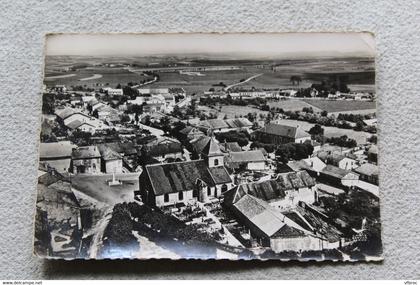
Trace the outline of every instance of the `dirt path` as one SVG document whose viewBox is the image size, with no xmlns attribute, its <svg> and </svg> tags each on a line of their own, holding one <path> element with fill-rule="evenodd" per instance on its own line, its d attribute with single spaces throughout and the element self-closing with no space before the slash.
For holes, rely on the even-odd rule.
<svg viewBox="0 0 420 285">
<path fill-rule="evenodd" d="M 93 236 L 89 252 L 89 257 L 95 259 L 93 258 L 97 258 L 98 254 L 98 253 L 102 245 L 102 241 L 104 233 L 105 230 L 112 216 L 112 207 L 108 207 L 110 208 L 107 208 L 102 219 L 98 222 L 93 230 L 95 233 Z"/>
<path fill-rule="evenodd" d="M 255 75 L 248 78 L 243 81 L 230 85 L 224 88 L 225 92 L 226 91 L 231 88 L 245 83 L 250 81 L 264 74 L 262 73 Z"/>
</svg>

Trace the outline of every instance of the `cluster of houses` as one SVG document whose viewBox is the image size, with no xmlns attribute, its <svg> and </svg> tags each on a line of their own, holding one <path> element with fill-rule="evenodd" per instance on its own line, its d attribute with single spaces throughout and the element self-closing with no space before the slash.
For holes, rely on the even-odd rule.
<svg viewBox="0 0 420 285">
<path fill-rule="evenodd" d="M 70 177 L 73 183 L 93 195 L 98 195 L 98 189 L 105 189 L 107 197 L 117 191 L 119 199 L 129 190 L 131 197 L 125 195 L 123 199 L 136 199 L 156 209 L 175 208 L 180 205 L 218 203 L 226 210 L 233 214 L 238 222 L 249 230 L 253 242 L 276 252 L 333 249 L 346 245 L 349 241 L 338 227 L 330 222 L 328 217 L 317 207 L 321 195 L 340 195 L 352 187 L 378 195 L 377 147 L 373 144 L 364 149 L 344 149 L 317 145 L 313 154 L 299 161 L 291 161 L 280 168 L 275 162 L 275 156 L 262 148 L 241 147 L 237 142 L 217 141 L 216 135 L 231 132 L 247 132 L 252 141 L 275 145 L 290 143 L 314 143 L 310 134 L 298 126 L 289 126 L 276 121 L 254 131 L 252 122 L 245 118 L 223 119 L 208 119 L 189 124 L 179 132 L 180 138 L 175 138 L 160 131 L 150 134 L 127 136 L 121 120 L 121 108 L 114 108 L 93 94 L 84 94 L 63 102 L 56 103 L 55 116 L 49 117 L 71 133 L 77 131 L 93 134 L 103 131 L 112 130 L 118 133 L 119 141 L 106 141 L 77 145 L 65 137 L 55 142 L 40 142 L 40 167 L 43 175 L 47 174 L 56 178 L 43 177 L 40 183 L 48 189 L 57 182 L 71 188 L 69 181 L 57 177 Z M 176 106 L 183 107 L 191 101 L 182 88 L 138 88 L 139 96 L 123 104 L 130 105 L 142 105 L 144 113 L 166 117 Z M 253 90 L 236 92 L 239 97 L 251 97 L 278 96 L 279 92 Z M 105 88 L 104 92 L 112 96 L 123 96 L 122 89 Z M 83 230 L 81 216 L 78 212 L 75 218 L 78 230 Z M 126 181 L 135 179 L 136 183 L 130 184 Z M 62 88 L 55 92 L 67 92 Z M 229 92 L 230 96 L 236 96 L 235 92 Z"/>
</svg>

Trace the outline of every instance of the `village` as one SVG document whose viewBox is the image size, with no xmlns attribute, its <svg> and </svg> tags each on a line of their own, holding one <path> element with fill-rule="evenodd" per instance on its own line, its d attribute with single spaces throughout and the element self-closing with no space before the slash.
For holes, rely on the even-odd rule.
<svg viewBox="0 0 420 285">
<path fill-rule="evenodd" d="M 174 72 L 187 76 L 201 76 L 204 72 L 236 71 L 242 67 L 224 65 L 193 68 L 147 68 L 141 71 L 148 78 L 140 82 L 121 82 L 114 86 L 96 83 L 89 86 L 73 86 L 47 81 L 44 87 L 39 153 L 38 192 L 35 239 L 35 252 L 39 255 L 88 258 L 136 257 L 197 258 L 241 258 L 323 260 L 354 260 L 381 255 L 378 174 L 377 120 L 375 112 L 354 112 L 330 113 L 315 106 L 330 102 L 368 104 L 375 103 L 375 94 L 371 92 L 354 92 L 338 79 L 304 87 L 299 86 L 301 76 L 292 76 L 289 88 L 251 88 L 241 85 L 258 78 L 258 74 L 228 85 L 217 80 L 212 88 L 193 94 L 181 86 L 154 87 L 164 72 Z M 315 101 L 313 106 L 291 111 L 281 106 L 295 102 L 307 104 L 308 100 Z M 223 112 L 228 107 L 236 107 L 234 115 Z M 329 133 L 341 131 L 346 133 L 334 136 Z"/>
</svg>

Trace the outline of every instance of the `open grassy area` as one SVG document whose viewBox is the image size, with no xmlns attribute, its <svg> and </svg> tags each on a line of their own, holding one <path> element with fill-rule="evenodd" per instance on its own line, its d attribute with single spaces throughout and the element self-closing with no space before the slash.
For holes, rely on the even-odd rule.
<svg viewBox="0 0 420 285">
<path fill-rule="evenodd" d="M 308 99 L 304 99 L 303 101 L 319 109 L 324 110 L 330 113 L 354 111 L 376 109 L 376 102 L 365 101 L 349 100 L 330 100 Z"/>
<path fill-rule="evenodd" d="M 267 103 L 270 107 L 281 108 L 286 111 L 300 111 L 305 107 L 312 107 L 315 113 L 316 112 L 321 112 L 322 110 L 308 103 L 303 100 L 297 99 L 287 99 L 289 100 L 271 101 L 267 102 Z"/>
<path fill-rule="evenodd" d="M 367 138 L 368 138 L 372 136 L 372 134 L 365 132 L 358 132 L 351 129 L 343 129 L 335 127 L 329 127 L 323 126 L 321 127 L 325 130 L 324 135 L 329 138 L 332 137 L 339 137 L 345 135 L 346 135 L 350 138 L 356 140 L 357 144 L 363 144 L 367 142 Z M 281 125 L 282 124 L 293 126 L 300 126 L 303 130 L 308 131 L 316 124 L 309 123 L 305 121 L 302 121 L 285 119 L 280 121 Z"/>
<path fill-rule="evenodd" d="M 223 105 L 225 106 L 222 106 L 221 113 L 222 113 L 226 114 L 228 118 L 235 118 L 235 116 L 241 116 L 239 115 L 245 116 L 249 113 L 257 113 L 257 115 L 261 114 L 261 113 L 266 115 L 269 112 L 260 110 L 254 107 L 246 106 L 227 105 Z"/>
</svg>

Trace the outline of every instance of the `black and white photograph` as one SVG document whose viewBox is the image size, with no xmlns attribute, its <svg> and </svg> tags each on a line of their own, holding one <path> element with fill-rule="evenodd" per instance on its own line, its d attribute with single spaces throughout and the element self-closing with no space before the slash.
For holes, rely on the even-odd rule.
<svg viewBox="0 0 420 285">
<path fill-rule="evenodd" d="M 377 119 L 375 77 L 375 39 L 372 33 L 260 33 L 110 34 L 48 34 L 45 39 L 45 61 L 40 120 L 38 176 L 34 238 L 34 255 L 52 259 L 200 259 L 310 261 L 379 261 L 383 260 L 378 172 Z"/>
</svg>

